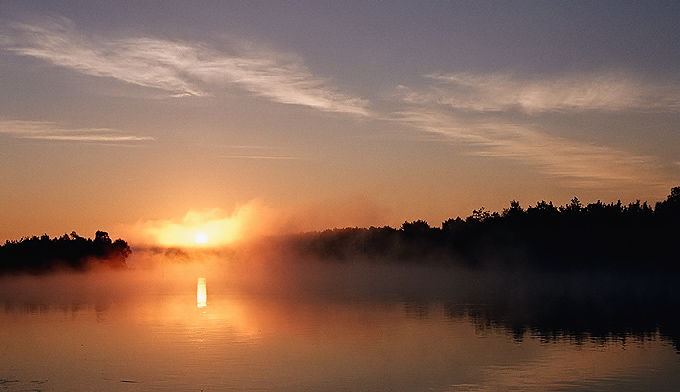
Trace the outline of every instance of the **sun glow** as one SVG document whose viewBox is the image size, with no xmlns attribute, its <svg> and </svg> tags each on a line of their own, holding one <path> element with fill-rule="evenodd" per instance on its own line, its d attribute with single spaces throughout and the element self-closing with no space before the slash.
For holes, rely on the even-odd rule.
<svg viewBox="0 0 680 392">
<path fill-rule="evenodd" d="M 244 224 L 244 220 L 237 216 L 223 217 L 218 215 L 219 211 L 206 211 L 200 212 L 190 211 L 183 219 L 174 220 L 149 222 L 148 227 L 144 231 L 154 238 L 153 242 L 163 246 L 196 247 L 218 247 L 230 244 L 240 240 Z"/>
<path fill-rule="evenodd" d="M 198 244 L 206 244 L 208 241 L 208 237 L 205 233 L 201 232 L 200 232 L 195 235 L 195 242 Z"/>
<path fill-rule="evenodd" d="M 245 205 L 237 207 L 233 212 L 229 213 L 217 208 L 206 210 L 190 210 L 185 216 L 178 218 L 140 221 L 129 228 L 129 237 L 134 238 L 136 243 L 167 247 L 206 248 L 218 248 L 249 240 L 270 232 L 280 219 L 280 214 L 256 201 L 253 201 Z"/>
</svg>

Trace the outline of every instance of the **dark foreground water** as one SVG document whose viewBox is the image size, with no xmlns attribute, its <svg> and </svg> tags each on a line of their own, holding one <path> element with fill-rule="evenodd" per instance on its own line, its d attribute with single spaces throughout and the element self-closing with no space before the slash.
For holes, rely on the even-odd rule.
<svg viewBox="0 0 680 392">
<path fill-rule="evenodd" d="M 502 391 L 511 390 L 676 391 L 680 389 L 679 316 L 677 285 L 672 277 L 614 276 L 607 274 L 567 274 L 471 273 L 430 268 L 375 266 L 316 266 L 295 271 L 282 270 L 250 280 L 235 275 L 210 273 L 199 268 L 176 271 L 135 271 L 29 278 L 0 278 L 0 390 L 25 391 L 143 391 L 155 390 L 202 391 L 245 390 L 298 391 L 302 390 L 345 391 Z"/>
</svg>

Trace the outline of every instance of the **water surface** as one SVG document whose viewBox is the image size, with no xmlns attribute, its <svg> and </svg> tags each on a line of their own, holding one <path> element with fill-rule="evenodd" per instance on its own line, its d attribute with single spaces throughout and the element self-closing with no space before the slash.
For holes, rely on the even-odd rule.
<svg viewBox="0 0 680 392">
<path fill-rule="evenodd" d="M 238 283 L 229 277 L 189 276 L 171 282 L 156 271 L 62 276 L 42 278 L 3 278 L 0 318 L 0 389 L 36 391 L 66 390 L 119 391 L 175 390 L 180 391 L 259 390 L 293 391 L 302 390 L 485 391 L 508 390 L 677 390 L 680 385 L 680 356 L 677 345 L 677 306 L 675 291 L 649 279 L 618 278 L 608 282 L 577 276 L 492 277 L 421 268 L 368 266 L 357 269 L 330 265 L 295 274 L 275 288 Z"/>
</svg>

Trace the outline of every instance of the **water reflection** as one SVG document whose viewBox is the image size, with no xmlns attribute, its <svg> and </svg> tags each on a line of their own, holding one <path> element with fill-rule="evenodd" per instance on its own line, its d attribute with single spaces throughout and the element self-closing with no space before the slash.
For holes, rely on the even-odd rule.
<svg viewBox="0 0 680 392">
<path fill-rule="evenodd" d="M 207 306 L 207 293 L 206 278 L 200 278 L 200 276 L 197 280 L 197 306 L 198 308 L 202 308 Z"/>
<path fill-rule="evenodd" d="M 678 334 L 677 294 L 667 280 L 560 276 L 482 278 L 476 275 L 443 276 L 441 271 L 410 270 L 391 285 L 381 269 L 343 280 L 336 269 L 333 280 L 325 280 L 319 271 L 309 271 L 320 284 L 315 288 L 296 275 L 297 287 L 307 286 L 304 291 L 251 292 L 229 280 L 211 275 L 211 302 L 207 306 L 207 279 L 188 274 L 175 284 L 136 274 L 123 274 L 112 280 L 88 276 L 0 282 L 0 326 L 0 345 L 6 354 L 0 357 L 0 385 L 11 381 L 13 390 L 34 389 L 33 380 L 45 380 L 40 389 L 51 390 L 298 390 L 626 390 L 676 390 L 680 382 L 680 356 L 674 348 Z M 428 283 L 409 286 L 414 280 Z M 146 287 L 146 291 L 134 291 L 136 287 Z"/>
</svg>

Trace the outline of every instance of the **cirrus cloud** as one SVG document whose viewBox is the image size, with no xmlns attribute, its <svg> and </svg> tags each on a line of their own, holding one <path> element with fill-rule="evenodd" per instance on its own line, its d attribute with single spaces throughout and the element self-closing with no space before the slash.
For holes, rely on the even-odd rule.
<svg viewBox="0 0 680 392">
<path fill-rule="evenodd" d="M 677 83 L 662 83 L 645 80 L 623 73 L 610 72 L 548 77 L 521 78 L 507 74 L 476 74 L 460 72 L 424 75 L 431 82 L 423 92 L 402 87 L 403 99 L 413 103 L 429 103 L 434 102 L 456 109 L 480 112 L 499 112 L 517 109 L 529 113 L 556 111 L 621 111 L 626 110 L 672 112 L 677 111 L 680 107 Z"/>
<path fill-rule="evenodd" d="M 558 76 L 553 78 L 521 80 L 515 77 L 500 74 L 478 75 L 467 73 L 427 74 L 424 79 L 429 82 L 418 88 L 400 87 L 397 95 L 406 107 L 395 113 L 397 121 L 467 148 L 471 155 L 512 159 L 536 168 L 540 172 L 559 179 L 570 186 L 581 188 L 650 187 L 666 188 L 675 181 L 664 174 L 664 166 L 656 157 L 640 155 L 620 149 L 549 135 L 549 130 L 536 125 L 535 116 L 548 112 L 559 112 L 567 116 L 586 116 L 593 111 L 610 113 L 637 112 L 675 113 L 679 108 L 677 87 L 671 83 L 652 83 L 624 74 L 611 74 L 568 76 Z"/>
<path fill-rule="evenodd" d="M 313 75 L 297 56 L 269 51 L 254 51 L 247 54 L 225 52 L 212 49 L 206 44 L 145 37 L 110 38 L 79 34 L 68 19 L 57 22 L 38 24 L 14 23 L 0 41 L 6 49 L 20 55 L 44 60 L 58 66 L 96 77 L 110 77 L 130 84 L 162 90 L 175 97 L 212 95 L 221 89 L 236 86 L 254 95 L 264 97 L 279 103 L 301 105 L 323 111 L 368 116 L 367 101 L 341 92 L 324 78 Z"/>
<path fill-rule="evenodd" d="M 61 141 L 88 142 L 119 143 L 139 142 L 153 140 L 153 137 L 126 134 L 116 130 L 108 128 L 66 128 L 52 122 L 38 121 L 8 120 L 4 120 L 0 119 L 0 134 L 6 134 L 15 138 L 24 139 Z"/>
</svg>

